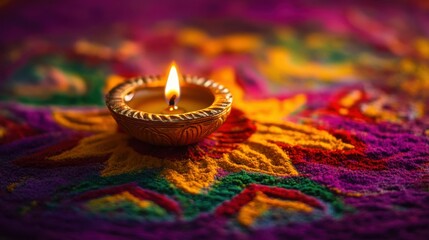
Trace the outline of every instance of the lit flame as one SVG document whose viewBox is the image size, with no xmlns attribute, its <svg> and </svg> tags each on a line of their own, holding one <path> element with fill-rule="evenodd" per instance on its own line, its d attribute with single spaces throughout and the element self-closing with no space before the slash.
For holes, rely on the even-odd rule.
<svg viewBox="0 0 429 240">
<path fill-rule="evenodd" d="M 179 77 L 178 73 L 177 68 L 174 62 L 171 65 L 164 93 L 166 102 L 167 102 L 169 106 L 174 106 L 178 103 L 180 96 L 180 88 Z"/>
</svg>

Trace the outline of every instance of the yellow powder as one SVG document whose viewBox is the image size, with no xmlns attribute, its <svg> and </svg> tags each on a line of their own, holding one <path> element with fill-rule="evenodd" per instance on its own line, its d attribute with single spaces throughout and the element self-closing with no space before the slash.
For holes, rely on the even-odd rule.
<svg viewBox="0 0 429 240">
<path fill-rule="evenodd" d="M 417 38 L 414 43 L 415 48 L 420 55 L 421 56 L 425 58 L 429 58 L 429 41 L 427 39 L 423 38 Z"/>
<path fill-rule="evenodd" d="M 87 202 L 87 206 L 91 209 L 96 210 L 102 207 L 109 206 L 111 207 L 116 205 L 118 203 L 124 201 L 129 201 L 133 203 L 141 208 L 145 208 L 149 207 L 152 203 L 151 201 L 146 200 L 142 200 L 136 197 L 127 191 L 118 194 L 105 196 L 100 198 L 94 199 Z"/>
<path fill-rule="evenodd" d="M 297 94 L 296 96 L 283 100 L 279 100 L 274 98 L 259 100 L 254 100 L 244 99 L 245 95 L 242 89 L 235 81 L 235 70 L 230 67 L 218 69 L 212 73 L 211 78 L 214 79 L 228 88 L 234 97 L 233 106 L 243 111 L 247 117 L 257 121 L 273 121 L 280 120 L 302 108 L 306 102 L 306 96 L 303 94 Z"/>
<path fill-rule="evenodd" d="M 364 115 L 373 118 L 380 121 L 399 122 L 401 121 L 396 112 L 391 110 L 387 110 L 382 107 L 387 104 L 390 100 L 386 97 L 383 96 L 378 99 L 372 102 L 368 103 L 362 105 L 361 110 Z"/>
<path fill-rule="evenodd" d="M 184 28 L 179 32 L 178 36 L 178 40 L 181 45 L 189 46 L 194 47 L 200 46 L 202 44 L 207 41 L 208 37 L 205 32 L 195 28 Z"/>
<path fill-rule="evenodd" d="M 340 108 L 339 111 L 340 114 L 343 115 L 347 115 L 349 113 L 348 109 L 344 108 Z"/>
<path fill-rule="evenodd" d="M 255 198 L 250 202 L 241 208 L 238 214 L 237 219 L 241 224 L 248 227 L 252 225 L 256 219 L 264 213 L 271 208 L 279 208 L 283 209 L 287 211 L 296 211 L 308 213 L 312 212 L 313 208 L 305 203 L 294 201 L 271 198 L 261 192 L 257 192 Z"/>
<path fill-rule="evenodd" d="M 166 169 L 161 173 L 166 179 L 177 187 L 189 193 L 197 194 L 203 189 L 207 188 L 214 182 L 218 167 L 216 163 L 216 160 L 209 157 L 205 157 L 200 160 L 196 161 L 187 160 L 181 161 L 170 161 L 165 163 Z"/>
<path fill-rule="evenodd" d="M 407 73 L 412 73 L 414 72 L 416 68 L 416 64 L 410 59 L 405 59 L 401 60 L 400 64 L 401 70 Z"/>
<path fill-rule="evenodd" d="M 106 46 L 92 42 L 91 42 L 84 40 L 80 40 L 75 43 L 74 48 L 75 52 L 79 54 L 98 57 L 104 59 L 108 59 L 112 57 L 113 53 L 112 49 Z"/>
<path fill-rule="evenodd" d="M 6 129 L 2 127 L 0 127 L 0 138 L 3 138 L 6 134 Z"/>
<path fill-rule="evenodd" d="M 359 90 L 354 90 L 352 91 L 340 100 L 340 105 L 344 107 L 349 108 L 355 104 L 358 101 L 362 98 L 362 92 Z"/>
<path fill-rule="evenodd" d="M 209 36 L 202 31 L 198 29 L 194 28 L 185 28 L 179 32 L 178 41 L 183 45 L 195 48 L 201 49 L 202 53 L 208 56 L 215 56 L 222 52 L 252 53 L 263 44 L 259 36 L 252 34 L 238 33 L 240 34 L 232 34 L 216 38 Z"/>
<path fill-rule="evenodd" d="M 264 213 L 269 209 L 269 205 L 266 203 L 262 201 L 258 201 L 254 199 L 250 202 L 241 208 L 237 216 L 237 219 L 239 223 L 243 225 L 248 227 L 252 225 L 256 219 Z"/>
<path fill-rule="evenodd" d="M 13 182 L 8 185 L 7 184 L 6 190 L 10 193 L 11 193 L 19 186 L 25 183 L 25 181 L 29 178 L 25 177 L 24 177 L 19 180 L 15 182 Z"/>
<path fill-rule="evenodd" d="M 285 75 L 302 78 L 313 78 L 328 81 L 340 81 L 338 79 L 353 75 L 355 72 L 353 66 L 350 62 L 338 64 L 321 64 L 313 62 L 306 62 L 298 61 L 292 57 L 288 50 L 281 47 L 271 47 L 266 50 L 266 60 L 260 62 L 258 67 L 264 75 L 269 77 L 271 80 L 280 82 L 284 80 Z"/>
<path fill-rule="evenodd" d="M 276 141 L 285 143 L 289 144 L 293 146 L 299 146 L 311 148 L 320 148 L 330 150 L 344 150 L 353 149 L 354 146 L 343 142 L 339 139 L 336 138 L 326 131 L 316 129 L 310 126 L 296 124 L 291 122 L 287 122 L 277 123 L 273 122 L 271 123 L 265 123 L 257 124 L 258 131 L 251 137 L 254 138 L 262 139 L 266 141 Z"/>
<path fill-rule="evenodd" d="M 56 122 L 64 126 L 72 129 L 84 131 L 99 132 L 115 132 L 117 128 L 117 124 L 111 116 L 108 110 L 94 110 L 90 111 L 86 110 L 80 111 L 76 110 L 70 111 L 71 110 L 66 111 L 57 109 L 54 109 L 52 113 L 54 118 Z"/>
<path fill-rule="evenodd" d="M 205 41 L 204 45 L 201 45 L 201 49 L 203 54 L 207 55 L 212 57 L 220 54 L 223 50 L 223 48 L 222 43 L 216 40 L 210 39 L 209 39 Z"/>
<path fill-rule="evenodd" d="M 330 188 L 331 190 L 337 194 L 339 194 L 350 197 L 359 197 L 363 196 L 362 193 L 356 192 L 344 192 L 337 188 Z"/>
<path fill-rule="evenodd" d="M 237 34 L 227 35 L 219 39 L 223 44 L 225 49 L 228 51 L 241 53 L 252 52 L 258 49 L 262 44 L 261 38 L 259 36 L 251 34 L 245 34 L 241 33 L 243 34 Z"/>
<path fill-rule="evenodd" d="M 220 167 L 228 171 L 237 172 L 243 170 L 268 174 L 276 176 L 296 176 L 298 173 L 292 164 L 291 161 L 287 155 L 281 148 L 274 144 L 269 143 L 252 136 L 248 141 L 240 145 L 238 149 L 234 150 L 230 153 L 225 154 L 219 162 Z"/>
<path fill-rule="evenodd" d="M 62 152 L 61 154 L 50 157 L 47 159 L 54 161 L 67 161 L 67 159 L 82 158 L 88 158 L 101 156 L 105 155 L 110 154 L 118 148 L 123 148 L 124 145 L 126 145 L 129 138 L 127 135 L 118 133 L 103 133 L 84 138 L 82 139 L 77 146 L 70 150 Z"/>
<path fill-rule="evenodd" d="M 143 53 L 142 52 L 143 50 L 141 45 L 136 42 L 132 41 L 122 41 L 119 46 L 116 50 L 116 56 L 122 59 L 122 60 L 136 56 L 138 56 Z"/>
<path fill-rule="evenodd" d="M 12 193 L 19 184 L 18 182 L 14 182 L 10 184 L 6 187 L 6 190 L 10 193 Z"/>
</svg>

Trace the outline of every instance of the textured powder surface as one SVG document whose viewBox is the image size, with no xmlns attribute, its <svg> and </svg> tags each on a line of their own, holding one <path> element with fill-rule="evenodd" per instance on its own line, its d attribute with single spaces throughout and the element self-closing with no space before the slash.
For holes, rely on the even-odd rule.
<svg viewBox="0 0 429 240">
<path fill-rule="evenodd" d="M 342 3 L 315 1 L 229 1 L 129 1 L 125 2 L 68 0 L 59 2 L 0 1 L 0 28 L 6 32 L 1 38 L 0 91 L 0 239 L 13 239 L 427 239 L 429 232 L 429 25 L 429 5 L 424 1 L 349 1 Z M 162 74 L 173 59 L 184 73 L 207 77 L 227 87 L 234 97 L 231 114 L 221 127 L 197 144 L 179 147 L 151 146 L 130 137 L 121 130 L 104 105 L 103 96 L 113 87 L 131 77 L 148 74 Z"/>
</svg>

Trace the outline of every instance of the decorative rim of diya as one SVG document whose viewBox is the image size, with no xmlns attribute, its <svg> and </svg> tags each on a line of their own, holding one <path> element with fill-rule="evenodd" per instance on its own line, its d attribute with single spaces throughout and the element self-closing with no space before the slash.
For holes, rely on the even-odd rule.
<svg viewBox="0 0 429 240">
<path fill-rule="evenodd" d="M 185 75 L 183 75 L 183 82 L 186 84 L 191 84 L 204 87 L 210 90 L 214 97 L 213 103 L 207 107 L 199 110 L 176 114 L 151 113 L 131 108 L 125 101 L 125 96 L 133 92 L 137 89 L 143 87 L 150 87 L 164 82 L 161 76 L 147 76 L 129 79 L 113 88 L 106 96 L 106 104 L 111 112 L 121 116 L 141 121 L 150 122 L 153 124 L 173 123 L 183 124 L 183 122 L 203 122 L 211 120 L 229 112 L 231 108 L 233 98 L 229 90 L 222 85 L 212 80 L 201 77 Z"/>
</svg>

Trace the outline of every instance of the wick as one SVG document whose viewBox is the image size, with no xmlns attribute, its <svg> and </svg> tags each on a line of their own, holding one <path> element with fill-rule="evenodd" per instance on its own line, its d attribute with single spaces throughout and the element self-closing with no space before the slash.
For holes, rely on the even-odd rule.
<svg viewBox="0 0 429 240">
<path fill-rule="evenodd" d="M 175 103 L 176 95 L 174 95 L 170 98 L 169 103 L 170 108 L 175 106 Z"/>
</svg>

